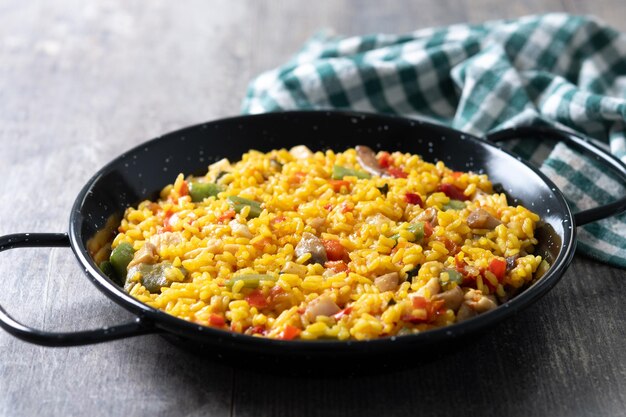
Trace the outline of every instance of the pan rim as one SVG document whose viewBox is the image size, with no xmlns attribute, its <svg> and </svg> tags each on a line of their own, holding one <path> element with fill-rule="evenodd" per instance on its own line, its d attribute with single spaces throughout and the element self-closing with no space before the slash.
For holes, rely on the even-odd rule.
<svg viewBox="0 0 626 417">
<path fill-rule="evenodd" d="M 258 348 L 279 347 L 310 352 L 351 350 L 364 348 L 375 349 L 380 346 L 423 345 L 453 339 L 482 330 L 525 308 L 547 293 L 560 279 L 573 259 L 576 245 L 576 228 L 571 210 L 562 193 L 555 184 L 536 167 L 503 148 L 473 135 L 422 119 L 391 115 L 343 110 L 299 110 L 248 115 L 239 115 L 196 124 L 173 131 L 139 144 L 115 157 L 96 172 L 85 184 L 78 194 L 72 207 L 69 222 L 69 233 L 71 248 L 91 282 L 110 299 L 143 320 L 146 324 L 175 335 L 195 339 L 200 338 L 204 340 L 214 339 L 217 343 L 251 344 Z M 417 128 L 421 125 L 459 135 L 464 135 L 466 139 L 484 145 L 509 156 L 530 169 L 549 189 L 563 211 L 559 213 L 564 220 L 568 220 L 571 227 L 565 228 L 558 256 L 546 274 L 518 295 L 495 309 L 469 320 L 415 334 L 399 336 L 389 336 L 366 340 L 318 340 L 314 341 L 300 340 L 289 341 L 252 336 L 191 323 L 151 307 L 130 296 L 101 272 L 89 255 L 81 237 L 80 217 L 82 205 L 88 193 L 104 174 L 130 155 L 141 152 L 161 141 L 172 140 L 190 131 L 222 123 L 245 122 L 250 119 L 293 117 L 363 117 L 376 118 L 389 123 L 409 123 Z"/>
</svg>

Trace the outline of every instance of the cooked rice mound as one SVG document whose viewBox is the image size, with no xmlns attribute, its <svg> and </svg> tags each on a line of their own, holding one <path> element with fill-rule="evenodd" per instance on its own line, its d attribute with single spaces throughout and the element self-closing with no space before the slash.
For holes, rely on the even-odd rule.
<svg viewBox="0 0 626 417">
<path fill-rule="evenodd" d="M 135 251 L 122 282 L 130 295 L 150 306 L 187 321 L 255 336 L 284 339 L 366 339 L 416 333 L 466 320 L 498 307 L 532 282 L 545 270 L 546 262 L 532 254 L 537 241 L 533 235 L 540 217 L 522 206 L 509 206 L 505 194 L 495 193 L 487 175 L 453 171 L 440 162 L 430 164 L 417 155 L 349 149 L 344 152 L 312 152 L 302 146 L 263 153 L 252 150 L 235 163 L 223 160 L 211 165 L 205 177 L 186 177 L 181 174 L 161 191 L 159 201 L 144 201 L 135 208 L 128 208 L 112 244 L 113 249 L 126 242 Z M 208 183 L 211 187 L 210 196 L 201 192 Z"/>
</svg>

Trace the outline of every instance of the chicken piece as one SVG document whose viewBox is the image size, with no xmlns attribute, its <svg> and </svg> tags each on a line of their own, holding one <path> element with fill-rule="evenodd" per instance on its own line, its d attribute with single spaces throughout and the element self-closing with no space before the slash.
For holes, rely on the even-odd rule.
<svg viewBox="0 0 626 417">
<path fill-rule="evenodd" d="M 471 318 L 477 315 L 479 313 L 477 313 L 466 304 L 462 303 L 456 315 L 456 320 L 457 322 L 461 322 Z"/>
<path fill-rule="evenodd" d="M 417 290 L 415 294 L 416 296 L 420 296 L 429 299 L 435 295 L 439 293 L 440 289 L 439 278 L 431 278 L 425 285 Z"/>
<path fill-rule="evenodd" d="M 497 308 L 497 303 L 495 297 L 492 295 L 485 296 L 478 290 L 470 289 L 464 296 L 464 300 L 457 314 L 457 321 L 462 321 L 470 318 L 474 316 Z"/>
<path fill-rule="evenodd" d="M 434 300 L 443 300 L 445 304 L 446 309 L 450 309 L 456 312 L 460 307 L 464 300 L 464 294 L 462 290 L 459 286 L 455 286 L 454 288 L 435 295 L 431 298 Z"/>
<path fill-rule="evenodd" d="M 324 225 L 326 221 L 325 218 L 321 217 L 318 217 L 311 219 L 308 223 L 311 227 L 317 230 L 318 230 Z"/>
<path fill-rule="evenodd" d="M 165 233 L 155 234 L 149 238 L 149 242 L 155 246 L 158 251 L 162 250 L 162 248 L 174 245 L 177 245 L 181 243 L 183 239 L 182 238 L 180 232 L 163 232 Z"/>
<path fill-rule="evenodd" d="M 378 160 L 377 160 L 375 152 L 370 148 L 366 146 L 362 145 L 357 145 L 355 148 L 358 162 L 364 170 L 373 175 L 384 177 L 388 177 L 389 175 L 384 169 L 380 167 Z"/>
<path fill-rule="evenodd" d="M 313 152 L 307 147 L 303 145 L 293 146 L 289 151 L 289 152 L 294 158 L 299 159 L 305 159 L 309 158 L 313 156 Z"/>
<path fill-rule="evenodd" d="M 502 223 L 483 208 L 473 210 L 467 218 L 467 222 L 468 226 L 474 229 L 493 229 Z"/>
<path fill-rule="evenodd" d="M 288 261 L 285 265 L 281 271 L 281 273 L 293 274 L 297 275 L 302 278 L 304 278 L 305 277 L 308 270 L 306 269 L 308 268 L 303 265 L 301 265 L 294 262 Z"/>
<path fill-rule="evenodd" d="M 236 220 L 232 220 L 228 223 L 234 236 L 247 238 L 249 239 L 253 237 L 253 235 L 250 231 L 247 225 L 243 224 Z"/>
<path fill-rule="evenodd" d="M 127 268 L 129 270 L 136 265 L 143 264 L 155 264 L 158 260 L 157 247 L 149 241 L 146 241 L 142 247 L 134 254 L 133 258 L 128 265 Z"/>
<path fill-rule="evenodd" d="M 382 275 L 375 278 L 374 283 L 381 293 L 388 291 L 395 291 L 398 287 L 400 277 L 398 272 L 394 272 Z"/>
<path fill-rule="evenodd" d="M 427 222 L 430 223 L 433 227 L 438 225 L 438 216 L 437 218 L 438 210 L 434 207 L 428 207 L 422 212 L 416 216 L 416 219 L 423 222 Z"/>
<path fill-rule="evenodd" d="M 375 214 L 367 217 L 365 220 L 366 223 L 371 225 L 380 226 L 391 221 L 388 217 L 380 213 Z"/>
<path fill-rule="evenodd" d="M 328 259 L 325 248 L 320 239 L 310 233 L 306 232 L 302 234 L 302 238 L 295 248 L 295 253 L 298 258 L 308 253 L 312 254 L 308 262 L 311 263 L 318 263 L 323 265 Z"/>
<path fill-rule="evenodd" d="M 219 239 L 209 239 L 206 244 L 206 247 L 197 248 L 185 253 L 184 258 L 187 259 L 191 259 L 205 253 L 209 253 L 218 254 L 223 252 L 223 242 Z"/>
<path fill-rule="evenodd" d="M 304 317 L 310 322 L 314 322 L 318 316 L 331 316 L 342 310 L 328 295 L 323 295 L 310 302 L 306 309 L 305 308 Z"/>
</svg>

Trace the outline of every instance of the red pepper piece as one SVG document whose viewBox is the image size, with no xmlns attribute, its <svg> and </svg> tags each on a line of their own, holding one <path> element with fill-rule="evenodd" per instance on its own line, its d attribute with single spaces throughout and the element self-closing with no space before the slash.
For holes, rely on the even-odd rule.
<svg viewBox="0 0 626 417">
<path fill-rule="evenodd" d="M 327 257 L 329 261 L 340 261 L 349 262 L 350 258 L 349 258 L 347 250 L 342 246 L 340 242 L 336 240 L 332 240 L 322 239 L 322 243 L 326 251 Z"/>
<path fill-rule="evenodd" d="M 212 314 L 209 318 L 209 322 L 212 326 L 221 327 L 225 325 L 225 320 L 223 316 L 216 314 Z"/>
<path fill-rule="evenodd" d="M 268 303 L 266 298 L 260 289 L 255 289 L 249 294 L 245 298 L 245 299 L 251 307 L 262 308 L 267 307 Z"/>
<path fill-rule="evenodd" d="M 424 205 L 422 199 L 419 194 L 411 193 L 406 193 L 405 195 L 405 199 L 409 204 L 418 205 L 423 209 Z"/>
<path fill-rule="evenodd" d="M 464 194 L 464 190 L 452 184 L 444 183 L 439 186 L 439 190 L 445 194 L 451 199 L 464 201 L 470 198 Z"/>
<path fill-rule="evenodd" d="M 506 271 L 506 261 L 498 258 L 494 258 L 490 263 L 488 268 L 490 272 L 492 272 L 500 282 L 502 281 L 505 275 Z"/>
<path fill-rule="evenodd" d="M 291 340 L 297 337 L 301 332 L 301 330 L 293 326 L 289 325 L 287 325 L 281 334 L 280 338 L 284 340 Z"/>
<path fill-rule="evenodd" d="M 396 178 L 407 178 L 408 176 L 408 174 L 401 169 L 396 167 L 389 167 L 387 170 L 388 173 L 392 176 Z"/>
</svg>

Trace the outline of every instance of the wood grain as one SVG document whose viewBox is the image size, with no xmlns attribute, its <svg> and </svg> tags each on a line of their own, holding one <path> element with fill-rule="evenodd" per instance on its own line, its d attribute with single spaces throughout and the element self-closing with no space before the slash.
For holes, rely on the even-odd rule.
<svg viewBox="0 0 626 417">
<path fill-rule="evenodd" d="M 345 35 L 379 32 L 402 33 L 425 27 L 551 11 L 592 12 L 626 31 L 626 8 L 620 0 L 598 0 L 591 4 L 576 0 L 501 2 L 497 0 L 338 1 L 324 0 L 314 2 L 195 0 L 179 4 L 167 1 L 32 1 L 2 0 L 0 10 L 0 233 L 66 231 L 71 204 L 83 184 L 98 168 L 124 150 L 157 135 L 190 124 L 237 113 L 248 81 L 261 71 L 283 63 L 311 35 L 325 26 Z M 402 372 L 344 380 L 277 377 L 239 370 L 181 351 L 155 335 L 86 347 L 54 349 L 28 345 L 0 331 L 0 416 L 165 415 L 171 416 L 414 415 L 508 415 L 515 416 L 626 415 L 626 316 L 622 307 L 626 284 L 625 272 L 578 257 L 557 287 L 532 307 L 450 355 Z M 128 320 L 130 315 L 109 301 L 87 281 L 69 249 L 22 249 L 0 254 L 1 304 L 11 313 L 28 324 L 45 329 L 74 330 L 99 327 Z"/>
</svg>

